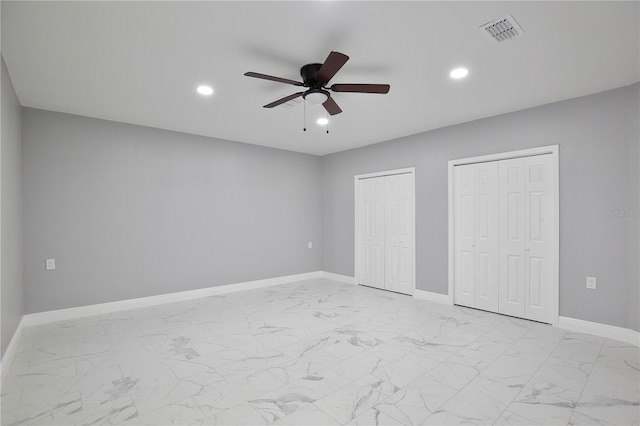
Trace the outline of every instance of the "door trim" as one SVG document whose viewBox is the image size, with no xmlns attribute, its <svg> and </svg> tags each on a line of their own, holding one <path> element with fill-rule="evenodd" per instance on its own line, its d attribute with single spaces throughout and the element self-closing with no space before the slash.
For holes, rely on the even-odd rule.
<svg viewBox="0 0 640 426">
<path fill-rule="evenodd" d="M 415 167 L 397 169 L 354 175 L 354 203 L 355 207 L 354 236 L 354 277 L 356 285 L 360 285 L 360 254 L 359 241 L 360 219 L 359 194 L 359 181 L 365 179 L 403 174 L 411 174 L 413 182 L 412 207 L 411 223 L 413 234 L 411 245 L 412 255 L 411 281 L 412 283 L 411 296 L 415 294 L 416 284 L 416 244 L 415 209 L 416 203 L 415 196 L 416 192 L 415 179 Z"/>
<path fill-rule="evenodd" d="M 454 213 L 453 209 L 454 203 L 453 171 L 455 166 L 510 159 L 550 154 L 552 159 L 553 186 L 552 193 L 553 204 L 551 253 L 552 257 L 552 281 L 550 286 L 549 307 L 550 316 L 549 321 L 553 326 L 557 327 L 559 322 L 559 145 L 554 145 L 546 146 L 528 149 L 452 160 L 448 161 L 448 301 L 450 305 L 454 305 L 454 225 Z"/>
</svg>

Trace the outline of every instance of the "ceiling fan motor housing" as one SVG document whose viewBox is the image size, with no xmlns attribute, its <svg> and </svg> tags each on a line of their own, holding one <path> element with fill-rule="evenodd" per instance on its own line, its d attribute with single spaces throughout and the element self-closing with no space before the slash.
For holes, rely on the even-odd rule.
<svg viewBox="0 0 640 426">
<path fill-rule="evenodd" d="M 312 88 L 321 88 L 325 85 L 317 80 L 317 74 L 322 65 L 323 64 L 314 63 L 312 64 L 308 64 L 303 66 L 300 71 L 301 76 L 303 80 L 305 86 Z"/>
<path fill-rule="evenodd" d="M 323 64 L 314 63 L 305 65 L 301 68 L 300 73 L 305 86 L 311 88 L 302 95 L 305 100 L 312 104 L 322 104 L 330 97 L 330 93 L 326 90 L 323 89 L 325 82 L 321 82 L 317 80 L 317 74 L 322 65 Z"/>
</svg>

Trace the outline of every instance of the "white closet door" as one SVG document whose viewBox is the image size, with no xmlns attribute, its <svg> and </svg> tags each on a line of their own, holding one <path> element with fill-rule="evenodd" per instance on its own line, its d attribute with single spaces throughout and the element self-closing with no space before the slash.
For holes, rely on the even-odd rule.
<svg viewBox="0 0 640 426">
<path fill-rule="evenodd" d="M 401 174 L 384 177 L 385 189 L 385 288 L 388 290 L 412 295 L 413 279 L 412 275 L 413 267 L 412 241 L 413 237 L 412 220 L 413 210 L 413 180 L 411 174 Z"/>
<path fill-rule="evenodd" d="M 384 206 L 385 188 L 384 179 L 379 178 L 361 179 L 359 190 L 360 198 L 359 202 L 360 220 L 360 275 L 360 284 L 383 289 L 385 276 L 384 267 Z"/>
<path fill-rule="evenodd" d="M 497 312 L 499 308 L 498 286 L 499 278 L 498 273 L 499 251 L 498 195 L 498 162 L 487 162 L 476 164 L 476 215 L 476 245 L 475 262 L 476 268 L 475 291 L 475 308 Z"/>
<path fill-rule="evenodd" d="M 488 162 L 455 167 L 454 172 L 455 198 L 454 202 L 455 218 L 455 303 L 476 308 L 497 312 L 499 307 L 498 284 L 499 229 L 498 222 L 498 162 Z"/>
<path fill-rule="evenodd" d="M 476 277 L 475 246 L 476 224 L 475 209 L 475 196 L 476 186 L 475 177 L 476 165 L 455 166 L 454 171 L 454 240 L 455 250 L 454 257 L 455 271 L 455 303 L 466 306 L 475 307 L 475 289 Z"/>
<path fill-rule="evenodd" d="M 524 318 L 525 310 L 524 284 L 526 263 L 525 256 L 525 158 L 499 161 L 499 178 L 500 192 L 499 201 L 500 205 L 499 214 L 500 223 L 499 300 L 499 312 L 505 314 Z"/>
<path fill-rule="evenodd" d="M 551 256 L 552 244 L 552 219 L 553 215 L 552 194 L 553 188 L 552 159 L 549 154 L 530 157 L 500 161 L 500 285 L 500 313 L 516 316 L 537 321 L 548 322 L 550 315 L 550 294 L 552 266 Z"/>
<path fill-rule="evenodd" d="M 557 155 L 552 152 L 522 157 L 487 161 L 482 157 L 478 163 L 458 165 L 454 164 L 452 170 L 452 232 L 453 280 L 449 283 L 453 287 L 454 303 L 461 305 L 537 321 L 554 323 L 554 316 L 557 309 L 558 286 L 557 279 L 557 182 Z"/>
<path fill-rule="evenodd" d="M 550 285 L 552 270 L 551 252 L 552 248 L 552 226 L 553 208 L 552 194 L 553 188 L 552 159 L 549 154 L 526 158 L 525 169 L 526 188 L 525 199 L 525 218 L 527 225 L 525 233 L 526 237 L 525 257 L 526 261 L 525 274 L 525 318 L 538 321 L 548 322 L 550 315 Z"/>
</svg>

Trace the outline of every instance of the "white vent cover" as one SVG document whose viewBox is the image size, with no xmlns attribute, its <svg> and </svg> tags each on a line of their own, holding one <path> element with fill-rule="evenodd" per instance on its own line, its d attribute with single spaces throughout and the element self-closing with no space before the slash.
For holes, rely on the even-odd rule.
<svg viewBox="0 0 640 426">
<path fill-rule="evenodd" d="M 289 109 L 291 109 L 303 103 L 304 101 L 305 100 L 301 97 L 297 97 L 299 98 L 295 98 L 281 105 Z"/>
<path fill-rule="evenodd" d="M 518 24 L 511 14 L 495 20 L 481 26 L 480 29 L 488 35 L 489 37 L 498 42 L 502 42 L 513 38 L 524 33 L 524 31 Z"/>
</svg>

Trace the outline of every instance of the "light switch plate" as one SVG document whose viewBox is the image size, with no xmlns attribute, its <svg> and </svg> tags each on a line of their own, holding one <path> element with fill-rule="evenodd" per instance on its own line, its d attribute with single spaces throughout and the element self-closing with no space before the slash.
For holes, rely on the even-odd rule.
<svg viewBox="0 0 640 426">
<path fill-rule="evenodd" d="M 55 261 L 55 259 L 46 259 L 46 265 L 45 263 L 46 270 L 55 270 L 56 266 Z"/>
<path fill-rule="evenodd" d="M 596 288 L 596 278 L 594 277 L 587 277 L 586 280 L 586 288 L 589 289 L 595 290 Z"/>
</svg>

